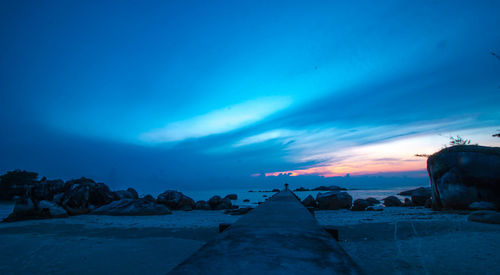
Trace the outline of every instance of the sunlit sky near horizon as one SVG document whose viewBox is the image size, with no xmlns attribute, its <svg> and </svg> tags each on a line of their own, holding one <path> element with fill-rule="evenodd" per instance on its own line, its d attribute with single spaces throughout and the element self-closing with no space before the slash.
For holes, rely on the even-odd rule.
<svg viewBox="0 0 500 275">
<path fill-rule="evenodd" d="M 500 58 L 491 53 L 500 54 L 500 1 L 359 1 L 355 3 L 336 1 L 2 1 L 0 5 L 0 120 L 3 130 L 0 139 L 0 172 L 17 168 L 33 170 L 50 177 L 92 177 L 110 183 L 177 187 L 211 185 L 226 182 L 237 185 L 280 174 L 334 177 L 424 171 L 426 160 L 413 155 L 434 153 L 448 143 L 449 137 L 459 135 L 481 145 L 500 146 L 500 138 L 491 137 L 500 129 Z"/>
</svg>

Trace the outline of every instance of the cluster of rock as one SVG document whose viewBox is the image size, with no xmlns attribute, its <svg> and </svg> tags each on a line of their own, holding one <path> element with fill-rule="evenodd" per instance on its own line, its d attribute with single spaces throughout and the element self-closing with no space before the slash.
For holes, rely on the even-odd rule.
<svg viewBox="0 0 500 275">
<path fill-rule="evenodd" d="M 132 188 L 113 192 L 103 183 L 98 183 L 89 178 L 82 178 L 65 182 L 61 180 L 43 180 L 32 185 L 23 186 L 23 196 L 17 197 L 13 212 L 3 221 L 16 221 L 30 219 L 54 218 L 85 214 L 108 215 L 118 216 L 129 215 L 135 216 L 171 214 L 171 210 L 191 210 L 195 209 L 210 210 L 225 210 L 239 208 L 230 201 L 238 198 L 234 193 L 222 198 L 216 195 L 207 202 L 203 201 L 194 202 L 194 200 L 180 192 L 173 190 L 169 190 L 160 194 L 156 199 L 149 195 L 140 198 L 137 192 Z M 247 213 L 245 209 L 240 213 Z"/>
</svg>

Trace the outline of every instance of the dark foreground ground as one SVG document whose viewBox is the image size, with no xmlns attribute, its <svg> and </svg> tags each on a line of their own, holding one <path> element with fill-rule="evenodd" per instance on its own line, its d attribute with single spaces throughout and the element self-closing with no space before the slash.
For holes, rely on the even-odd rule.
<svg viewBox="0 0 500 275">
<path fill-rule="evenodd" d="M 76 216 L 65 219 L 42 220 L 0 224 L 0 274 L 134 274 L 165 274 L 217 234 L 218 224 L 235 222 L 238 217 L 226 215 L 217 211 L 180 211 L 168 216 L 135 217 Z M 468 222 L 465 215 L 435 212 L 425 209 L 394 208 L 378 212 L 320 211 L 315 215 L 321 225 L 334 225 L 340 232 L 340 244 L 367 274 L 500 274 L 500 226 Z"/>
</svg>

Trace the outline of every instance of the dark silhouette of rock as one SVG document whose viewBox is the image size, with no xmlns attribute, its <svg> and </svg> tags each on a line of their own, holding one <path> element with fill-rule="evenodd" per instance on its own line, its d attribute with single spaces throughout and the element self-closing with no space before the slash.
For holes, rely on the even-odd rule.
<svg viewBox="0 0 500 275">
<path fill-rule="evenodd" d="M 21 170 L 12 170 L 14 171 L 9 171 L 3 175 L 0 176 L 0 200 L 12 200 L 16 196 L 22 197 L 27 195 L 27 191 L 37 182 L 38 174 L 34 172 L 32 172 Z"/>
<path fill-rule="evenodd" d="M 268 197 L 268 196 L 264 194 L 263 196 L 264 198 Z"/>
<path fill-rule="evenodd" d="M 33 185 L 31 189 L 31 193 L 30 197 L 35 200 L 45 200 L 52 201 L 55 195 L 64 193 L 68 189 L 70 185 L 61 180 L 47 180 L 45 179 Z"/>
<path fill-rule="evenodd" d="M 272 192 L 276 192 L 276 193 L 281 191 L 278 189 L 272 189 L 271 193 Z"/>
<path fill-rule="evenodd" d="M 115 193 L 118 197 L 120 200 L 125 199 L 137 199 L 139 198 L 138 194 L 135 189 L 131 188 L 126 189 L 128 190 L 123 190 L 115 191 Z"/>
<path fill-rule="evenodd" d="M 234 215 L 242 215 L 246 214 L 252 210 L 254 209 L 250 207 L 243 207 L 245 208 L 241 208 L 235 209 L 227 210 L 224 212 L 225 214 Z"/>
<path fill-rule="evenodd" d="M 250 200 L 248 199 L 244 199 L 243 202 L 250 202 Z"/>
<path fill-rule="evenodd" d="M 427 208 L 431 208 L 432 206 L 432 199 L 430 198 L 426 200 L 424 207 Z"/>
<path fill-rule="evenodd" d="M 195 204 L 194 200 L 187 196 L 182 193 L 175 190 L 167 190 L 159 195 L 157 198 L 157 203 L 162 204 L 168 207 L 169 209 L 174 210 L 191 210 L 194 208 Z"/>
<path fill-rule="evenodd" d="M 370 205 L 371 206 L 376 205 L 380 203 L 380 201 L 372 197 L 367 198 L 366 200 Z"/>
<path fill-rule="evenodd" d="M 81 178 L 76 180 L 67 181 L 68 188 L 61 199 L 61 204 L 70 215 L 84 214 L 88 213 L 93 209 L 107 204 L 119 198 L 103 183 L 97 183 L 90 179 L 85 178 Z"/>
<path fill-rule="evenodd" d="M 237 194 L 229 194 L 227 195 L 223 198 L 227 198 L 231 200 L 237 200 L 238 196 L 237 198 Z"/>
<path fill-rule="evenodd" d="M 228 198 L 224 198 L 220 203 L 215 206 L 214 210 L 219 210 L 232 209 L 233 207 L 231 200 Z"/>
<path fill-rule="evenodd" d="M 143 198 L 144 200 L 154 202 L 156 201 L 153 196 L 148 194 L 149 195 L 145 195 Z"/>
<path fill-rule="evenodd" d="M 316 201 L 313 197 L 312 195 L 308 195 L 302 202 L 302 203 L 306 208 L 309 207 L 316 207 Z"/>
<path fill-rule="evenodd" d="M 208 202 L 211 208 L 211 209 L 215 209 L 217 206 L 217 205 L 221 203 L 222 199 L 220 196 L 216 195 L 211 198 L 210 198 Z"/>
<path fill-rule="evenodd" d="M 479 202 L 475 202 L 470 204 L 468 208 L 472 210 L 495 210 L 495 206 L 493 203 L 489 202 L 486 202 L 483 201 Z"/>
<path fill-rule="evenodd" d="M 405 197 L 403 204 L 403 206 L 408 207 L 413 206 L 412 201 L 410 199 L 406 198 Z"/>
<path fill-rule="evenodd" d="M 32 219 L 53 218 L 59 218 L 68 216 L 66 210 L 61 207 L 53 202 L 49 201 L 45 201 L 35 202 L 30 198 L 21 198 L 16 200 L 16 203 L 13 212 L 3 221 L 8 222 L 26 220 Z"/>
<path fill-rule="evenodd" d="M 124 199 L 112 202 L 108 204 L 95 209 L 90 213 L 97 215 L 124 216 L 137 216 L 158 215 L 162 215 L 171 214 L 171 211 L 164 205 L 143 198 L 141 199 Z"/>
<path fill-rule="evenodd" d="M 413 196 L 411 195 L 415 192 L 427 192 L 432 193 L 432 189 L 429 187 L 417 187 L 419 188 L 412 189 L 398 193 L 398 195 L 403 196 Z"/>
<path fill-rule="evenodd" d="M 474 222 L 486 223 L 491 224 L 500 224 L 500 213 L 495 211 L 476 211 L 474 212 L 468 216 L 468 220 Z"/>
<path fill-rule="evenodd" d="M 470 145 L 460 145 L 446 148 L 434 154 L 428 158 L 427 164 L 427 168 L 431 181 L 433 204 L 433 208 L 438 209 L 444 208 L 451 209 L 466 209 L 474 202 L 482 201 L 494 203 L 496 209 L 500 209 L 500 168 L 500 148 Z"/>
<path fill-rule="evenodd" d="M 298 192 L 304 191 L 308 191 L 310 190 L 303 187 L 300 187 L 296 189 L 293 191 Z"/>
<path fill-rule="evenodd" d="M 383 199 L 384 203 L 384 204 L 386 207 L 397 206 L 403 206 L 403 204 L 400 199 L 394 196 L 390 196 Z"/>
<path fill-rule="evenodd" d="M 351 210 L 354 211 L 362 211 L 371 206 L 369 202 L 367 200 L 361 199 L 356 199 L 354 202 Z"/>
<path fill-rule="evenodd" d="M 209 203 L 203 200 L 200 200 L 196 202 L 195 205 L 194 209 L 197 210 L 210 210 L 212 209 Z"/>
<path fill-rule="evenodd" d="M 322 193 L 318 193 L 316 200 L 318 204 L 318 208 L 321 209 L 335 210 L 340 209 L 350 209 L 352 205 L 352 198 L 347 192 L 333 191 L 332 192 Z"/>
</svg>

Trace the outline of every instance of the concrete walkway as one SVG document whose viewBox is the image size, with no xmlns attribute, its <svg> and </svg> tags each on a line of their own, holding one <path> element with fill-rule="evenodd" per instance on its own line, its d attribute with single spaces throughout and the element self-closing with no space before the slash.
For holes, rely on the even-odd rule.
<svg viewBox="0 0 500 275">
<path fill-rule="evenodd" d="M 293 193 L 289 191 L 281 191 L 252 211 L 241 218 L 213 240 L 209 242 L 198 251 L 174 269 L 168 274 L 328 274 L 362 274 L 357 266 L 337 243 L 323 228 L 319 226 L 316 220 L 302 204 L 295 198 Z"/>
</svg>

